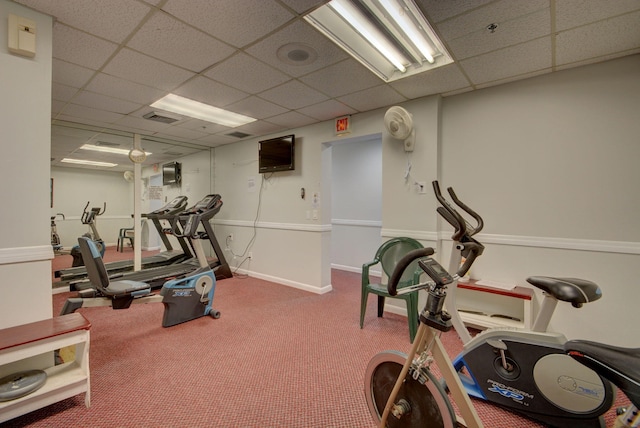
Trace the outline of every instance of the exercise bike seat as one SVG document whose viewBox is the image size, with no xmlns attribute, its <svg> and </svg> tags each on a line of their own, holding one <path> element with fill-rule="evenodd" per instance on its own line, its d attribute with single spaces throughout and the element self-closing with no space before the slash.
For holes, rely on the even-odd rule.
<svg viewBox="0 0 640 428">
<path fill-rule="evenodd" d="M 565 343 L 564 348 L 567 353 L 582 364 L 592 369 L 619 387 L 636 407 L 640 407 L 640 366 L 637 361 L 640 361 L 640 348 L 636 349 L 617 347 L 594 342 L 579 340 L 572 340 Z"/>
<path fill-rule="evenodd" d="M 98 249 L 94 241 L 86 237 L 79 237 L 78 241 L 89 279 L 93 287 L 103 295 L 115 299 L 126 297 L 138 297 L 150 294 L 151 290 L 150 285 L 144 282 L 125 280 L 111 282 L 102 258 Z"/>
<path fill-rule="evenodd" d="M 559 278 L 539 276 L 527 277 L 527 282 L 544 291 L 559 300 L 571 303 L 574 307 L 579 308 L 586 303 L 592 302 L 601 298 L 602 294 L 601 290 L 598 285 L 590 281 L 576 278 Z"/>
</svg>

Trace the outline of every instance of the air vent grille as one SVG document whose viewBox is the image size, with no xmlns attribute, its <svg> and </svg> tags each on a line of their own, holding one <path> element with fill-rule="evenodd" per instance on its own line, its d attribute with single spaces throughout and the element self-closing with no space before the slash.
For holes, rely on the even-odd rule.
<svg viewBox="0 0 640 428">
<path fill-rule="evenodd" d="M 183 154 L 184 153 L 169 151 L 163 153 L 166 155 L 171 156 L 182 156 Z"/>
<path fill-rule="evenodd" d="M 98 141 L 94 144 L 97 146 L 113 147 L 117 147 L 121 145 L 120 143 L 111 142 L 103 141 Z"/>
<path fill-rule="evenodd" d="M 234 131 L 236 132 L 233 132 L 225 135 L 238 138 L 245 138 L 251 136 L 251 134 L 244 133 L 239 131 Z"/>
<path fill-rule="evenodd" d="M 143 118 L 163 123 L 170 124 L 179 120 L 181 119 L 177 118 L 171 117 L 163 113 L 163 114 L 158 113 L 158 112 L 153 111 L 143 115 Z"/>
</svg>

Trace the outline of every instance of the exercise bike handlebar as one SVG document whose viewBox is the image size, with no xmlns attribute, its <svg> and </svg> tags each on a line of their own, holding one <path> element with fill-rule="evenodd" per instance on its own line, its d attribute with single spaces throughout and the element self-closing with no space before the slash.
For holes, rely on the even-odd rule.
<svg viewBox="0 0 640 428">
<path fill-rule="evenodd" d="M 469 207 L 464 203 L 458 199 L 452 187 L 448 187 L 448 192 L 455 204 L 462 208 L 466 212 L 473 217 L 476 222 L 476 225 L 473 229 L 473 233 L 470 233 L 470 237 L 478 233 L 482 230 L 484 224 L 481 216 L 476 212 Z"/>
<path fill-rule="evenodd" d="M 438 208 L 438 212 L 454 226 L 455 230 L 454 234 L 451 238 L 455 241 L 460 241 L 462 237 L 466 234 L 466 223 L 464 219 L 449 203 L 442 195 L 438 181 L 434 180 L 432 184 L 436 198 L 442 206 Z M 445 211 L 448 215 L 444 214 Z M 444 211 L 440 209 L 442 207 Z"/>
<path fill-rule="evenodd" d="M 397 286 L 406 268 L 415 260 L 420 258 L 427 257 L 434 254 L 433 248 L 427 247 L 426 248 L 422 248 L 411 251 L 399 260 L 389 280 L 387 287 L 388 293 L 392 296 L 396 296 L 398 293 Z M 415 291 L 415 289 L 425 288 L 426 284 L 419 284 L 420 287 L 407 286 L 401 290 L 408 292 Z"/>
</svg>

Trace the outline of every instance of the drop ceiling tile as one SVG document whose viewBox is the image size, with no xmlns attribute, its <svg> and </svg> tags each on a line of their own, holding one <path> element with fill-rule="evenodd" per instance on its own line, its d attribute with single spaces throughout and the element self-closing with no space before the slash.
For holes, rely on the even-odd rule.
<svg viewBox="0 0 640 428">
<path fill-rule="evenodd" d="M 321 93 L 309 87 L 298 81 L 293 80 L 282 85 L 271 89 L 259 94 L 260 97 L 272 102 L 291 109 L 297 109 L 321 102 L 329 98 Z"/>
<path fill-rule="evenodd" d="M 336 100 L 327 100 L 327 101 L 303 108 L 299 109 L 298 111 L 303 114 L 321 121 L 329 120 L 343 116 L 357 113 L 357 111 Z"/>
<path fill-rule="evenodd" d="M 459 64 L 466 73 L 472 83 L 476 85 L 504 79 L 544 69 L 551 67 L 551 42 L 550 37 L 543 37 L 543 38 L 461 61 Z"/>
<path fill-rule="evenodd" d="M 416 0 L 416 3 L 431 23 L 437 23 L 473 10 L 493 1 L 494 0 L 448 0 L 444 1 L 440 0 Z"/>
<path fill-rule="evenodd" d="M 291 76 L 298 77 L 312 72 L 348 58 L 347 54 L 340 48 L 313 28 L 303 20 L 299 20 L 250 47 L 245 51 L 253 56 Z M 306 49 L 310 48 L 312 53 L 316 52 L 317 56 L 315 62 L 293 65 L 289 62 L 285 62 L 278 58 L 278 48 L 294 43 Z"/>
<path fill-rule="evenodd" d="M 127 0 L 66 0 L 62 1 L 40 0 L 18 0 L 18 2 L 51 15 L 55 17 L 57 21 L 109 40 L 120 43 L 135 29 L 139 22 L 152 9 L 143 3 Z"/>
<path fill-rule="evenodd" d="M 137 131 L 131 131 L 144 134 L 165 131 L 163 130 L 171 125 L 163 123 L 146 119 L 139 117 L 129 115 L 124 117 L 113 123 L 120 128 L 116 128 L 126 130 L 131 129 Z"/>
<path fill-rule="evenodd" d="M 148 86 L 169 91 L 170 91 L 195 75 L 194 73 L 186 70 L 133 51 L 129 49 L 123 49 L 104 67 L 103 72 Z"/>
<path fill-rule="evenodd" d="M 274 68 L 250 56 L 243 53 L 238 53 L 210 70 L 204 73 L 205 76 L 222 83 L 252 93 L 257 93 L 281 84 L 291 79 L 289 76 Z"/>
<path fill-rule="evenodd" d="M 52 124 L 58 123 L 58 121 L 68 122 L 75 123 L 81 123 L 84 125 L 89 125 L 102 128 L 113 128 L 112 123 L 106 122 L 99 119 L 92 119 L 87 116 L 92 116 L 92 112 L 87 112 L 84 116 L 76 115 L 59 114 L 52 120 Z M 74 109 L 83 109 L 83 107 L 79 106 L 75 106 Z M 73 113 L 74 113 L 78 110 L 74 110 Z"/>
<path fill-rule="evenodd" d="M 490 23 L 498 23 L 498 30 L 503 25 L 515 19 L 522 19 L 531 14 L 545 10 L 549 10 L 549 0 L 535 0 L 514 2 L 513 0 L 502 0 L 476 9 L 465 14 L 451 19 L 436 26 L 444 39 L 449 40 L 457 38 L 484 30 Z"/>
<path fill-rule="evenodd" d="M 67 103 L 66 101 L 60 101 L 53 99 L 52 102 L 51 109 L 52 113 L 52 117 L 54 117 L 58 114 L 60 113 Z"/>
<path fill-rule="evenodd" d="M 171 126 L 166 128 L 162 131 L 155 134 L 160 137 L 167 138 L 176 139 L 189 141 L 201 138 L 208 134 L 185 128 L 175 126 Z"/>
<path fill-rule="evenodd" d="M 59 23 L 55 23 L 53 29 L 53 57 L 59 59 L 95 70 L 100 69 L 111 55 L 115 52 L 117 45 L 113 43 L 72 28 Z"/>
<path fill-rule="evenodd" d="M 233 129 L 229 132 L 233 132 L 237 131 L 249 134 L 253 136 L 263 136 L 274 133 L 279 132 L 287 128 L 283 126 L 275 124 L 265 121 L 256 121 Z M 228 134 L 228 132 L 224 134 Z"/>
<path fill-rule="evenodd" d="M 78 92 L 78 88 L 57 83 L 53 82 L 52 85 L 52 99 L 60 101 L 69 101 Z"/>
<path fill-rule="evenodd" d="M 166 92 L 161 90 L 133 82 L 103 73 L 99 73 L 85 88 L 94 92 L 112 96 L 118 98 L 127 100 L 141 104 L 151 104 L 164 96 Z"/>
<path fill-rule="evenodd" d="M 640 48 L 629 51 L 622 53 L 609 54 L 604 56 L 594 58 L 590 58 L 582 61 L 574 62 L 569 64 L 561 65 L 556 66 L 554 70 L 557 71 L 578 67 L 595 63 L 608 61 L 622 57 L 630 57 L 637 54 L 640 54 Z"/>
<path fill-rule="evenodd" d="M 548 68 L 546 69 L 542 69 L 534 72 L 522 74 L 517 76 L 503 79 L 489 82 L 490 83 L 480 84 L 476 86 L 476 89 L 481 89 L 489 87 L 496 86 L 508 83 L 522 80 L 550 73 L 552 72 L 552 68 Z"/>
<path fill-rule="evenodd" d="M 412 99 L 444 92 L 448 92 L 468 87 L 470 87 L 470 83 L 461 71 L 457 63 L 453 63 L 443 67 L 433 69 L 429 71 L 392 82 L 391 85 L 394 89 L 407 98 Z"/>
<path fill-rule="evenodd" d="M 556 27 L 558 31 L 564 30 L 591 23 L 617 15 L 638 10 L 640 9 L 640 2 L 637 0 L 621 0 L 611 1 L 589 0 L 563 0 L 556 2 Z"/>
<path fill-rule="evenodd" d="M 243 47 L 265 36 L 290 20 L 294 18 L 293 14 L 273 0 L 262 0 L 258 3 L 254 0 L 218 0 L 214 2 L 207 0 L 169 0 L 162 9 L 182 20 L 236 47 Z"/>
<path fill-rule="evenodd" d="M 269 122 L 289 128 L 293 128 L 305 126 L 316 122 L 316 119 L 310 117 L 302 114 L 295 111 L 289 111 L 289 112 L 279 115 L 267 118 Z"/>
<path fill-rule="evenodd" d="M 139 109 L 142 106 L 139 104 L 119 99 L 96 93 L 88 91 L 82 91 L 76 95 L 72 101 L 75 104 L 118 113 L 123 114 L 128 114 Z"/>
<path fill-rule="evenodd" d="M 75 104 L 69 104 L 63 109 L 62 113 L 67 116 L 72 116 L 78 118 L 88 119 L 105 123 L 112 123 L 123 117 L 123 115 L 116 113 Z"/>
<path fill-rule="evenodd" d="M 550 11 L 548 8 L 537 11 L 502 22 L 497 22 L 498 28 L 493 32 L 486 29 L 486 21 L 482 22 L 482 27 L 476 31 L 450 40 L 449 43 L 450 52 L 454 55 L 457 60 L 461 60 L 517 44 L 548 35 L 551 33 Z"/>
<path fill-rule="evenodd" d="M 52 81 L 58 83 L 78 88 L 83 87 L 91 78 L 96 73 L 93 70 L 73 64 L 59 60 L 54 58 L 52 61 Z"/>
<path fill-rule="evenodd" d="M 300 78 L 300 80 L 311 87 L 320 91 L 332 97 L 340 96 L 366 89 L 380 84 L 381 80 L 375 75 L 356 60 L 350 58 L 322 69 Z"/>
<path fill-rule="evenodd" d="M 284 113 L 288 110 L 280 106 L 264 100 L 255 96 L 251 96 L 240 101 L 229 105 L 226 108 L 232 111 L 249 116 L 250 117 L 258 119 L 262 119 Z"/>
<path fill-rule="evenodd" d="M 229 128 L 224 126 L 201 120 L 195 119 L 188 119 L 176 124 L 176 126 L 189 129 L 207 134 L 214 134 Z"/>
<path fill-rule="evenodd" d="M 214 135 L 209 135 L 200 139 L 192 141 L 195 143 L 203 145 L 209 147 L 216 147 L 229 144 L 235 143 L 241 140 L 237 138 L 231 137 L 219 134 Z"/>
<path fill-rule="evenodd" d="M 222 84 L 205 77 L 199 76 L 176 89 L 172 91 L 172 93 L 194 100 L 202 102 L 213 106 L 224 107 L 247 97 L 247 93 L 241 91 Z"/>
<path fill-rule="evenodd" d="M 161 60 L 195 72 L 199 72 L 231 55 L 236 50 L 199 30 L 192 28 L 163 12 L 157 12 L 139 29 L 128 43 L 127 46 Z"/>
<path fill-rule="evenodd" d="M 310 12 L 313 8 L 325 2 L 318 0 L 282 0 L 283 4 L 284 3 L 293 9 L 298 13 Z"/>
<path fill-rule="evenodd" d="M 339 101 L 361 112 L 376 109 L 382 107 L 389 106 L 406 101 L 407 99 L 389 86 L 381 85 L 380 86 L 374 87 L 338 98 Z"/>
<path fill-rule="evenodd" d="M 567 64 L 608 55 L 617 52 L 622 53 L 640 47 L 640 11 L 638 11 L 574 29 L 561 32 L 556 36 L 556 60 L 558 65 Z"/>
</svg>

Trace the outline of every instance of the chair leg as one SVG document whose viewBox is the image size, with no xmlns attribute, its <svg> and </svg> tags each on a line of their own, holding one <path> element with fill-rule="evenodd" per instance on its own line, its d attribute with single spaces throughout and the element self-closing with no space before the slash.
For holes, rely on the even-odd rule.
<svg viewBox="0 0 640 428">
<path fill-rule="evenodd" d="M 367 290 L 363 287 L 362 291 L 361 292 L 361 298 L 360 319 L 360 327 L 362 330 L 364 321 L 366 310 L 368 294 Z"/>
<path fill-rule="evenodd" d="M 379 317 L 383 317 L 384 307 L 385 301 L 385 297 L 383 296 L 378 296 L 378 300 L 377 315 Z"/>
<path fill-rule="evenodd" d="M 418 303 L 417 293 L 411 293 L 406 301 L 407 309 L 407 314 L 410 338 L 410 342 L 413 343 L 415 336 L 417 332 L 419 322 L 418 307 L 417 309 Z"/>
</svg>

